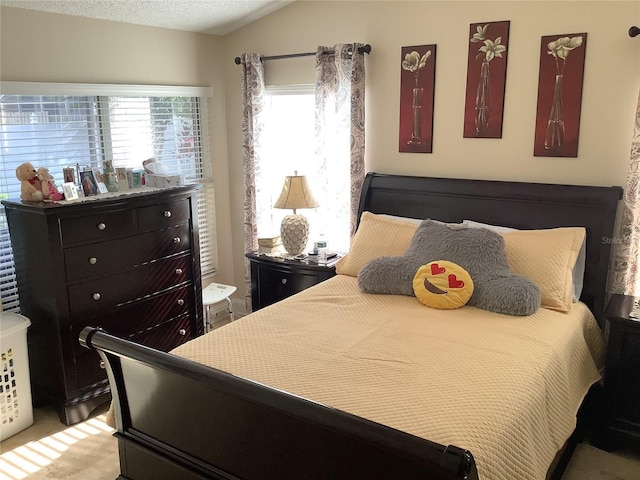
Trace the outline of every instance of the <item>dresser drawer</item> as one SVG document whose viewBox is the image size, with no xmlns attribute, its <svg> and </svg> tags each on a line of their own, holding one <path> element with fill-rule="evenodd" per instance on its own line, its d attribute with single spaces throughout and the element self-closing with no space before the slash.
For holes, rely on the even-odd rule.
<svg viewBox="0 0 640 480">
<path fill-rule="evenodd" d="M 74 285 L 68 287 L 69 304 L 71 315 L 76 318 L 81 315 L 90 315 L 118 305 L 123 304 L 178 285 L 191 280 L 192 272 L 191 258 L 189 254 L 176 257 L 171 257 L 134 267 L 126 272 Z"/>
<path fill-rule="evenodd" d="M 72 282 L 83 279 L 106 274 L 181 252 L 190 250 L 190 231 L 188 223 L 163 230 L 124 238 L 65 249 L 65 262 L 68 282 Z"/>
<path fill-rule="evenodd" d="M 64 218 L 60 219 L 60 226 L 63 244 L 67 244 L 87 241 L 92 240 L 105 240 L 135 234 L 137 229 L 134 210 L 110 210 L 102 213 L 95 212 L 91 215 L 73 218 Z"/>
<path fill-rule="evenodd" d="M 100 313 L 94 316 L 83 316 L 74 320 L 72 330 L 76 348 L 80 349 L 78 338 L 82 329 L 87 326 L 98 327 L 113 335 L 124 338 L 130 337 L 179 316 L 190 313 L 194 310 L 194 296 L 192 283 L 159 293 Z"/>
<path fill-rule="evenodd" d="M 191 319 L 191 315 L 186 315 L 177 319 L 165 323 L 131 338 L 131 340 L 137 343 L 166 352 L 186 342 L 192 338 Z"/>
<path fill-rule="evenodd" d="M 138 227 L 140 231 L 147 231 L 161 229 L 184 222 L 191 217 L 190 203 L 188 199 L 185 199 L 139 208 L 137 212 L 138 218 Z"/>
</svg>

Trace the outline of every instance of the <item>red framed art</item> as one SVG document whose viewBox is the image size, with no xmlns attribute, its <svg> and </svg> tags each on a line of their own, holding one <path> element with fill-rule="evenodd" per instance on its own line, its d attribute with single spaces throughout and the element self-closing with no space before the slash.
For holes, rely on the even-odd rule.
<svg viewBox="0 0 640 480">
<path fill-rule="evenodd" d="M 469 46 L 463 138 L 502 138 L 502 132 L 507 60 L 510 21 L 499 21 L 497 22 L 484 22 L 471 24 L 469 32 Z"/>
<path fill-rule="evenodd" d="M 435 75 L 436 45 L 402 47 L 401 75 L 399 141 L 399 152 L 432 153 L 433 139 L 433 118 Z"/>
<path fill-rule="evenodd" d="M 586 46 L 587 33 L 571 33 L 545 36 L 541 37 L 540 60 L 536 121 L 534 147 L 534 156 L 561 157 L 577 157 Z"/>
</svg>

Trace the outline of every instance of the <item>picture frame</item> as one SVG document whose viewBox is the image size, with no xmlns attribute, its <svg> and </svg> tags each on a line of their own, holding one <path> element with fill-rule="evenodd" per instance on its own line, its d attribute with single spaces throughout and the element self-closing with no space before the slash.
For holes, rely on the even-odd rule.
<svg viewBox="0 0 640 480">
<path fill-rule="evenodd" d="M 64 183 L 76 183 L 76 168 L 74 167 L 65 167 L 67 168 L 63 168 L 63 175 Z"/>
<path fill-rule="evenodd" d="M 587 38 L 587 32 L 541 36 L 540 60 L 534 146 L 534 156 L 551 157 L 578 157 L 578 151 L 580 120 Z"/>
<path fill-rule="evenodd" d="M 428 45 L 402 47 L 401 52 L 400 116 L 399 133 L 399 152 L 422 153 L 432 153 L 433 145 L 433 129 L 435 78 L 436 44 Z"/>
<path fill-rule="evenodd" d="M 75 182 L 66 182 L 62 184 L 62 188 L 64 196 L 67 201 L 71 200 L 75 200 L 79 198 L 79 195 Z"/>
<path fill-rule="evenodd" d="M 470 24 L 468 39 L 469 47 L 467 66 L 466 96 L 463 132 L 463 138 L 502 138 L 507 63 L 510 21 L 496 21 Z"/>
<path fill-rule="evenodd" d="M 100 170 L 99 168 L 93 168 L 92 171 L 95 179 L 98 192 L 99 193 L 108 193 L 108 187 L 107 189 L 105 178 L 103 174 Z"/>
<path fill-rule="evenodd" d="M 92 196 L 98 194 L 98 189 L 94 175 L 93 171 L 90 170 L 80 171 L 80 176 L 82 188 L 85 196 Z"/>
<path fill-rule="evenodd" d="M 129 183 L 127 173 L 125 167 L 116 167 L 116 175 L 119 191 L 128 190 L 131 186 Z"/>
</svg>

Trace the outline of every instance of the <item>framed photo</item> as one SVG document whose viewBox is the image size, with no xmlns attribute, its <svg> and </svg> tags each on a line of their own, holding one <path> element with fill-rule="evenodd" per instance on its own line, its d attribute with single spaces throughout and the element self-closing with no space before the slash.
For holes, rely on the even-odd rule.
<svg viewBox="0 0 640 480">
<path fill-rule="evenodd" d="M 116 175 L 118 186 L 119 191 L 128 190 L 130 187 L 125 167 L 116 167 Z"/>
<path fill-rule="evenodd" d="M 433 119 L 435 77 L 436 45 L 422 45 L 416 46 L 402 47 L 400 101 L 399 152 L 432 153 Z"/>
<path fill-rule="evenodd" d="M 96 182 L 97 190 L 98 188 L 98 193 L 106 193 L 109 191 L 108 190 L 104 176 L 101 171 L 97 168 L 93 168 L 92 171 Z"/>
<path fill-rule="evenodd" d="M 94 175 L 91 170 L 80 171 L 80 177 L 83 191 L 86 196 L 98 195 L 98 189 Z"/>
<path fill-rule="evenodd" d="M 75 173 L 76 169 L 73 167 L 66 167 L 68 168 L 63 168 L 63 173 L 64 183 L 76 183 Z"/>
<path fill-rule="evenodd" d="M 79 196 L 78 191 L 76 187 L 75 182 L 65 182 L 62 186 L 63 193 L 65 198 L 65 200 L 74 200 L 79 198 Z"/>
<path fill-rule="evenodd" d="M 541 37 L 538 93 L 534 147 L 534 156 L 559 157 L 577 157 L 586 46 L 587 33 L 570 33 L 545 36 Z"/>
<path fill-rule="evenodd" d="M 502 138 L 502 133 L 509 32 L 510 21 L 499 21 L 497 22 L 484 22 L 471 24 L 468 39 L 469 44 L 463 138 Z"/>
</svg>

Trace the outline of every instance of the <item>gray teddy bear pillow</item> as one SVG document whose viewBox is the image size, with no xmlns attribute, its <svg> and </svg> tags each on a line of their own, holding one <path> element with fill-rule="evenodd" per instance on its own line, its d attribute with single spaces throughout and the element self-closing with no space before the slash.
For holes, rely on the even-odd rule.
<svg viewBox="0 0 640 480">
<path fill-rule="evenodd" d="M 403 256 L 393 257 L 379 257 L 368 262 L 360 271 L 358 277 L 359 288 L 366 293 L 385 294 L 397 294 L 414 296 L 413 279 L 420 267 L 433 261 L 446 260 L 457 264 L 468 272 L 474 284 L 473 293 L 467 304 L 486 310 L 499 313 L 522 316 L 535 313 L 541 305 L 540 291 L 535 284 L 523 276 L 513 273 L 509 268 L 504 249 L 504 240 L 499 234 L 482 228 L 469 228 L 451 227 L 436 221 L 425 220 L 418 227 L 407 250 Z"/>
</svg>

